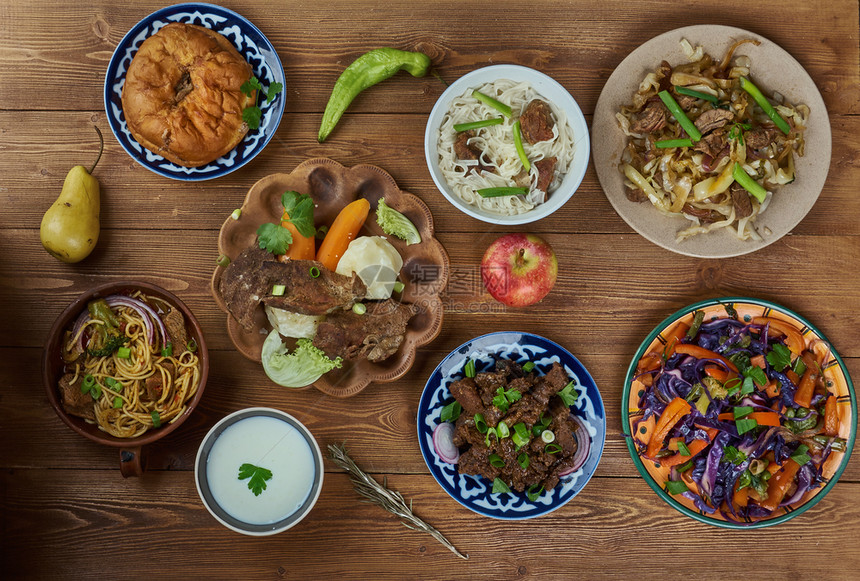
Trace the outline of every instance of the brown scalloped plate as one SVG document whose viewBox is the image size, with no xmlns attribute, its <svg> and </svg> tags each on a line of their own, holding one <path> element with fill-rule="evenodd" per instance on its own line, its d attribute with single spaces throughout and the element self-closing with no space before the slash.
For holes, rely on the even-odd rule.
<svg viewBox="0 0 860 581">
<path fill-rule="evenodd" d="M 337 397 L 350 397 L 360 392 L 372 382 L 382 383 L 392 381 L 404 375 L 412 367 L 417 349 L 433 340 L 441 330 L 444 311 L 440 296 L 448 281 L 450 265 L 447 252 L 434 236 L 433 218 L 429 209 L 420 198 L 400 189 L 392 177 L 381 168 L 370 165 L 359 165 L 348 168 L 331 159 L 319 158 L 305 161 L 288 174 L 274 174 L 263 178 L 250 189 L 241 208 L 241 216 L 235 220 L 228 216 L 219 234 L 219 252 L 232 260 L 256 242 L 256 229 L 265 222 L 279 222 L 283 211 L 281 196 L 285 191 L 292 190 L 310 195 L 315 203 L 315 220 L 317 224 L 330 224 L 342 208 L 358 197 L 364 197 L 370 202 L 372 211 L 359 235 L 385 235 L 376 222 L 375 209 L 380 198 L 385 198 L 386 204 L 404 214 L 415 224 L 422 238 L 422 243 L 408 245 L 396 237 L 386 236 L 404 259 L 400 279 L 405 285 L 400 297 L 403 302 L 417 304 L 421 311 L 410 320 L 404 340 L 397 352 L 385 361 L 374 363 L 364 360 L 344 363 L 343 367 L 326 374 L 312 385 L 324 393 Z M 260 362 L 263 343 L 270 329 L 263 308 L 259 307 L 256 312 L 254 329 L 246 332 L 229 313 L 227 319 L 228 334 L 238 351 L 245 357 Z M 212 276 L 212 293 L 221 311 L 228 312 L 219 287 L 224 268 L 219 266 Z"/>
</svg>

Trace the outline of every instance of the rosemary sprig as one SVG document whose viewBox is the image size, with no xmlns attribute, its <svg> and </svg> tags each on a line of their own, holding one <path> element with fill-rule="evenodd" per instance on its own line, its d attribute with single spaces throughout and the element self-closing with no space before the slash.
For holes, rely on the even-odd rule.
<svg viewBox="0 0 860 581">
<path fill-rule="evenodd" d="M 349 456 L 343 446 L 329 444 L 328 448 L 331 458 L 335 464 L 347 471 L 357 493 L 365 498 L 370 502 L 383 508 L 401 519 L 402 524 L 408 528 L 425 532 L 429 534 L 459 557 L 465 559 L 470 558 L 460 552 L 436 529 L 412 513 L 411 500 L 408 507 L 402 495 L 398 492 L 388 489 L 385 485 L 381 485 L 374 479 L 362 470 Z"/>
</svg>

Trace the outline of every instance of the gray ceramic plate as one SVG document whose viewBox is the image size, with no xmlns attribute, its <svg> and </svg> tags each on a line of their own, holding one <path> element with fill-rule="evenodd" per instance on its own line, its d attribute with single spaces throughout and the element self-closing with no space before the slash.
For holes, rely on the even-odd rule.
<svg viewBox="0 0 860 581">
<path fill-rule="evenodd" d="M 649 40 L 624 59 L 609 78 L 599 98 L 595 111 L 591 134 L 593 158 L 599 179 L 608 199 L 616 211 L 633 229 L 652 242 L 671 251 L 694 257 L 723 258 L 749 253 L 771 244 L 789 232 L 803 219 L 817 199 L 825 183 L 831 158 L 831 133 L 826 107 L 814 82 L 800 64 L 787 52 L 772 42 L 756 34 L 738 28 L 716 25 L 698 25 L 673 30 Z M 630 202 L 625 195 L 624 179 L 618 168 L 626 138 L 618 126 L 615 116 L 621 106 L 629 102 L 642 79 L 663 60 L 675 65 L 688 62 L 680 45 L 681 39 L 687 39 L 694 47 L 700 45 L 715 58 L 720 58 L 733 43 L 744 38 L 760 40 L 761 45 L 743 44 L 734 55 L 748 55 L 751 60 L 751 77 L 766 93 L 779 92 L 794 104 L 804 103 L 811 109 L 806 133 L 805 157 L 796 157 L 796 179 L 793 183 L 776 190 L 771 205 L 755 221 L 763 241 L 741 240 L 725 230 L 696 236 L 679 243 L 675 241 L 677 232 L 691 224 L 686 218 L 663 216 L 651 204 Z"/>
</svg>

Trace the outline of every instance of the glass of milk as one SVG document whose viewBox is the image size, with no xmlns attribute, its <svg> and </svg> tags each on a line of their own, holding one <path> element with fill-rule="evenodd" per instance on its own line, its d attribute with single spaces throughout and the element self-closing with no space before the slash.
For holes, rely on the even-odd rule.
<svg viewBox="0 0 860 581">
<path fill-rule="evenodd" d="M 199 448 L 195 463 L 195 479 L 198 492 L 205 506 L 215 519 L 234 531 L 253 536 L 271 535 L 291 528 L 308 514 L 319 497 L 323 482 L 323 463 L 320 448 L 309 430 L 291 415 L 276 409 L 259 407 L 240 410 L 225 417 L 209 431 Z"/>
</svg>

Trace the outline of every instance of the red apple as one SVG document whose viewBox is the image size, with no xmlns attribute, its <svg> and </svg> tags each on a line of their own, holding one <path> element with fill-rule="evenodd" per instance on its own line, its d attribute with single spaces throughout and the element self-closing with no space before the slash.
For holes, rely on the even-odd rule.
<svg viewBox="0 0 860 581">
<path fill-rule="evenodd" d="M 553 287 L 557 277 L 558 263 L 552 247 L 543 239 L 535 235 L 520 233 L 503 235 L 493 242 L 485 252 L 481 265 L 482 280 L 489 293 L 497 300 L 509 306 L 519 307 L 533 304 L 544 298 Z"/>
</svg>

